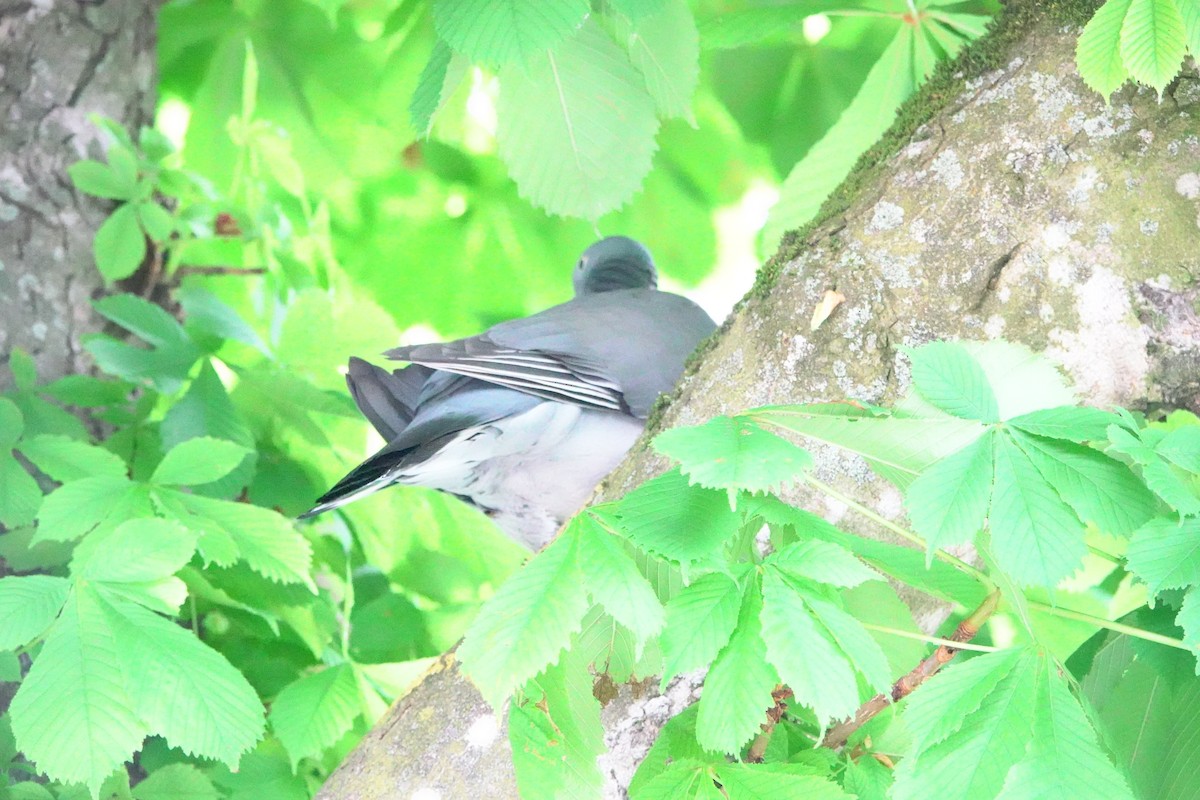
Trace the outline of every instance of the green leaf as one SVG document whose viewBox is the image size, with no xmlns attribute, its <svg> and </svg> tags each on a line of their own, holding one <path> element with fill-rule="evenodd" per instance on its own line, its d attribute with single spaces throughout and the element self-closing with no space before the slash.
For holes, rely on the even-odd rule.
<svg viewBox="0 0 1200 800">
<path fill-rule="evenodd" d="M 1120 536 L 1129 535 L 1155 513 L 1157 506 L 1155 498 L 1125 465 L 1091 448 L 1068 442 L 1042 439 L 1013 430 L 1013 439 L 1035 466 L 1044 479 L 1075 512 L 1082 521 L 1094 523 L 1104 533 Z"/>
<path fill-rule="evenodd" d="M 134 800 L 220 800 L 220 796 L 208 777 L 194 765 L 185 763 L 174 763 L 154 769 L 147 777 L 132 788 L 131 792 Z"/>
<path fill-rule="evenodd" d="M 90 590 L 75 588 L 11 705 L 12 727 L 20 750 L 54 781 L 86 783 L 94 796 L 102 782 L 138 749 L 149 730 L 127 690 L 123 668 L 132 655 L 122 648 L 95 594 Z M 191 636 L 179 629 L 182 636 Z"/>
<path fill-rule="evenodd" d="M 1000 566 L 1020 584 L 1052 587 L 1079 567 L 1086 550 L 1083 539 L 1084 527 L 1072 510 L 1043 478 L 1029 458 L 1008 435 L 996 439 L 994 484 L 989 520 L 994 552 Z"/>
<path fill-rule="evenodd" d="M 135 386 L 123 381 L 101 379 L 86 375 L 67 375 L 41 388 L 45 393 L 64 403 L 87 408 L 93 408 L 126 403 Z"/>
<path fill-rule="evenodd" d="M 963 719 L 953 735 L 935 744 L 920 748 L 902 762 L 895 772 L 895 782 L 892 793 L 894 800 L 924 800 L 934 795 L 941 800 L 971 800 L 994 797 L 1000 792 L 1006 775 L 1014 763 L 1020 759 L 1031 736 L 1031 720 L 1034 710 L 1035 681 L 1044 659 L 1025 651 L 1012 670 L 1000 680 L 982 700 L 977 711 Z M 936 691 L 936 677 L 916 693 Z"/>
<path fill-rule="evenodd" d="M 662 643 L 664 662 L 663 682 L 675 676 L 710 664 L 727 643 L 738 621 L 743 592 L 739 583 L 722 573 L 709 573 L 690 584 L 669 601 L 666 607 L 666 627 L 662 635 Z"/>
<path fill-rule="evenodd" d="M 425 624 L 425 614 L 402 595 L 389 592 L 367 601 L 358 596 L 351 616 L 350 653 L 354 661 L 359 664 L 392 663 L 412 660 L 435 654 L 440 650 L 431 643 Z"/>
<path fill-rule="evenodd" d="M 824 728 L 829 722 L 852 715 L 860 703 L 855 673 L 840 648 L 830 640 L 801 595 L 783 574 L 773 569 L 766 569 L 763 578 L 762 636 L 766 641 L 766 657 L 777 669 L 784 683 L 794 691 L 796 700 L 812 709 L 820 726 Z"/>
<path fill-rule="evenodd" d="M 191 755 L 217 759 L 233 767 L 263 734 L 263 705 L 246 679 L 219 653 L 203 643 L 192 633 L 164 618 L 135 604 L 116 601 L 104 604 L 104 615 L 120 648 L 120 660 L 128 681 L 128 692 L 135 700 L 138 716 L 172 745 Z"/>
<path fill-rule="evenodd" d="M 136 205 L 139 220 L 143 228 L 149 237 L 156 242 L 162 243 L 167 241 L 174 231 L 175 225 L 174 219 L 169 212 L 156 202 L 148 201 Z"/>
<path fill-rule="evenodd" d="M 1008 420 L 1008 424 L 1025 432 L 1039 436 L 1075 442 L 1101 442 L 1107 439 L 1107 429 L 1109 425 L 1118 423 L 1119 419 L 1115 414 L 1095 408 L 1074 406 L 1061 406 L 1028 413 Z"/>
<path fill-rule="evenodd" d="M 977 714 L 987 698 L 1000 682 L 1015 671 L 1024 653 L 1020 648 L 1012 648 L 951 663 L 924 684 L 907 699 L 903 714 L 905 724 L 912 735 L 914 748 L 918 753 L 954 736 L 968 719 Z"/>
<path fill-rule="evenodd" d="M 97 267 L 106 280 L 111 282 L 127 278 L 138 269 L 146 253 L 146 242 L 135 207 L 129 203 L 116 209 L 105 221 L 96 232 L 93 244 L 93 251 Z"/>
<path fill-rule="evenodd" d="M 127 479 L 113 476 L 98 476 L 74 481 L 59 488 L 46 497 L 38 513 L 38 529 L 33 543 L 44 541 L 71 541 L 85 535 L 107 520 L 132 509 L 135 504 L 135 485 Z"/>
<path fill-rule="evenodd" d="M 1079 72 L 1086 84 L 1107 98 L 1125 82 L 1128 76 L 1121 54 L 1121 32 L 1132 0 L 1107 0 L 1088 22 L 1079 38 L 1076 49 L 1076 59 Z"/>
<path fill-rule="evenodd" d="M 798 31 L 806 17 L 831 10 L 829 3 L 822 0 L 802 0 L 798 2 L 778 5 L 751 7 L 727 11 L 702 19 L 699 26 L 701 42 L 705 50 L 738 48 Z M 842 7 L 857 5 L 852 3 L 840 3 Z"/>
<path fill-rule="evenodd" d="M 807 765 L 782 763 L 778 764 L 722 764 L 717 767 L 719 779 L 725 794 L 731 800 L 793 800 L 798 797 L 807 800 L 853 800 L 854 796 L 849 794 L 825 775 L 814 774 L 813 768 Z"/>
<path fill-rule="evenodd" d="M 556 47 L 583 23 L 590 9 L 584 0 L 560 0 L 551 4 L 537 0 L 434 0 L 432 9 L 434 22 L 440 37 L 454 49 L 475 61 L 494 67 L 521 61 L 528 63 L 547 49 Z"/>
<path fill-rule="evenodd" d="M 0 580 L 0 651 L 13 649 L 24 646 L 47 629 L 58 615 L 66 599 L 69 586 L 67 579 L 43 575 L 7 576 Z"/>
<path fill-rule="evenodd" d="M 685 588 L 666 605 L 667 625 L 662 635 L 662 659 L 665 663 L 661 678 L 666 681 L 681 673 L 707 666 L 727 643 L 738 621 L 739 610 L 742 605 L 742 585 L 720 572 L 710 572 Z"/>
<path fill-rule="evenodd" d="M 1193 2 L 1182 2 L 1179 6 L 1187 37 L 1188 47 L 1193 56 L 1200 52 L 1200 5 Z"/>
<path fill-rule="evenodd" d="M 600 604 L 617 621 L 634 633 L 640 644 L 657 634 L 663 626 L 665 617 L 663 607 L 648 581 L 639 571 L 635 562 L 621 541 L 607 532 L 590 514 L 583 513 L 573 519 L 569 525 L 578 538 L 576 553 L 580 570 L 584 577 L 586 586 L 594 601 Z"/>
<path fill-rule="evenodd" d="M 894 416 L 878 416 L 848 404 L 815 405 L 763 407 L 746 412 L 744 416 L 757 422 L 780 427 L 842 448 L 861 455 L 870 461 L 910 475 L 915 476 L 942 458 L 961 449 L 984 434 L 988 428 L 981 423 L 949 417 L 937 419 L 917 419 Z"/>
<path fill-rule="evenodd" d="M 867 567 L 845 548 L 827 542 L 807 540 L 793 543 L 768 556 L 763 563 L 786 574 L 800 578 L 841 587 L 855 587 L 866 581 L 882 580 L 880 575 Z"/>
<path fill-rule="evenodd" d="M 1175 623 L 1184 630 L 1184 641 L 1194 649 L 1200 651 L 1200 588 L 1193 586 L 1186 592 Z M 1200 675 L 1200 659 L 1197 663 L 1197 674 Z"/>
<path fill-rule="evenodd" d="M 484 606 L 468 630 L 457 654 L 464 670 L 488 701 L 497 707 L 520 685 L 556 661 L 573 634 L 580 630 L 582 619 L 588 608 L 588 595 L 576 555 L 577 537 L 562 536 L 526 564 L 524 568 L 508 580 Z"/>
<path fill-rule="evenodd" d="M 0 451 L 0 523 L 8 527 L 13 528 L 29 524 L 38 513 L 43 501 L 43 495 L 37 483 L 28 473 L 23 466 L 8 453 Z"/>
<path fill-rule="evenodd" d="M 595 20 L 590 19 L 559 49 L 534 55 L 523 65 L 513 64 L 501 70 L 497 138 L 500 155 L 517 184 L 521 196 L 550 213 L 593 220 L 629 201 L 650 169 L 658 123 L 654 103 L 625 53 L 612 41 Z M 529 0 L 540 8 L 547 7 L 539 0 Z M 443 2 L 464 9 L 468 4 Z"/>
<path fill-rule="evenodd" d="M 765 617 L 759 622 L 765 601 L 755 580 L 747 587 L 735 631 L 710 668 L 705 679 L 703 695 L 699 705 L 696 728 L 697 740 L 705 749 L 728 753 L 736 753 L 759 732 L 761 724 L 766 721 L 765 711 L 773 706 L 772 692 L 779 681 L 776 671 L 767 660 L 767 646 L 762 639 L 769 625 Z"/>
<path fill-rule="evenodd" d="M 663 8 L 628 25 L 618 24 L 618 29 L 626 42 L 631 60 L 643 76 L 646 89 L 654 100 L 659 114 L 666 118 L 679 117 L 687 120 L 695 127 L 695 122 L 691 107 L 699 76 L 699 35 L 692 14 L 685 0 L 665 0 Z"/>
<path fill-rule="evenodd" d="M 294 770 L 302 758 L 318 755 L 338 741 L 351 727 L 363 711 L 353 668 L 348 664 L 340 664 L 305 676 L 291 683 L 280 692 L 272 704 L 269 719 L 272 728 L 286 749 Z"/>
<path fill-rule="evenodd" d="M 604 730 L 600 723 L 600 705 L 592 693 L 593 680 L 584 660 L 572 651 L 566 651 L 557 665 L 551 667 L 526 685 L 523 698 L 511 703 L 509 715 L 509 736 L 513 751 L 513 761 L 520 797 L 599 798 L 604 781 L 596 759 L 604 752 Z"/>
<path fill-rule="evenodd" d="M 77 549 L 71 566 L 73 576 L 105 582 L 130 583 L 154 581 L 173 575 L 189 561 L 195 550 L 197 536 L 174 520 L 146 518 L 129 520 L 120 524 L 109 534 L 98 539 L 94 537 L 88 539 Z"/>
<path fill-rule="evenodd" d="M 68 166 L 68 174 L 77 189 L 97 197 L 121 200 L 131 200 L 136 192 L 136 182 L 128 180 L 127 176 L 120 175 L 110 166 L 94 160 L 82 160 Z"/>
<path fill-rule="evenodd" d="M 40 435 L 23 440 L 19 449 L 37 468 L 56 481 L 65 482 L 88 477 L 103 476 L 122 478 L 126 477 L 127 469 L 123 460 L 113 452 L 62 435 Z"/>
<path fill-rule="evenodd" d="M 986 341 L 963 341 L 958 343 L 979 363 L 996 397 L 1000 419 L 1007 420 L 1037 411 L 1076 403 L 1075 395 L 1059 368 L 1045 356 L 1022 344 L 997 339 Z"/>
<path fill-rule="evenodd" d="M 1149 594 L 1154 595 L 1165 589 L 1182 588 L 1200 583 L 1200 518 L 1186 518 L 1178 522 L 1160 517 L 1151 520 L 1134 533 L 1127 552 L 1128 568 L 1146 583 Z"/>
<path fill-rule="evenodd" d="M 37 366 L 31 355 L 20 347 L 13 347 L 10 352 L 8 366 L 13 378 L 13 382 L 18 390 L 26 390 L 34 388 L 37 382 Z"/>
<path fill-rule="evenodd" d="M 217 500 L 162 489 L 158 494 L 179 503 L 191 513 L 212 521 L 227 533 L 234 541 L 242 558 L 251 569 L 269 579 L 281 583 L 299 583 L 316 592 L 311 576 L 312 547 L 306 538 L 296 531 L 292 522 L 272 510 L 249 504 Z"/>
<path fill-rule="evenodd" d="M 862 153 L 878 140 L 891 124 L 900 105 L 916 88 L 912 57 L 914 30 L 911 25 L 900 25 L 895 36 L 872 68 L 855 96 L 836 122 L 793 168 L 781 187 L 779 201 L 771 210 L 763 232 L 762 246 L 764 252 L 773 252 L 784 233 L 804 224 L 814 217 L 829 194 L 842 182 Z"/>
<path fill-rule="evenodd" d="M 913 384 L 922 397 L 940 409 L 954 416 L 986 422 L 999 422 L 999 409 L 995 395 L 981 366 L 962 345 L 952 342 L 932 342 L 910 352 Z"/>
<path fill-rule="evenodd" d="M 856 619 L 837 605 L 811 591 L 801 591 L 803 598 L 822 634 L 832 641 L 847 658 L 852 666 L 865 678 L 868 686 L 878 692 L 888 691 L 892 683 L 891 670 L 886 657 L 879 645 Z"/>
<path fill-rule="evenodd" d="M 742 418 L 716 417 L 701 425 L 676 428 L 661 433 L 652 441 L 656 450 L 680 462 L 680 470 L 690 477 L 690 482 L 714 489 L 744 489 L 752 492 L 777 490 L 813 465 L 812 459 L 808 452 Z"/>
<path fill-rule="evenodd" d="M 269 350 L 257 332 L 238 312 L 212 293 L 196 286 L 189 286 L 176 291 L 176 295 L 185 312 L 185 331 L 199 342 L 204 342 L 210 350 L 215 351 L 227 340 L 238 341 L 254 347 L 264 354 L 268 354 Z"/>
<path fill-rule="evenodd" d="M 1033 732 L 1024 758 L 1014 765 L 1005 782 L 1000 797 L 1009 799 L 1050 800 L 1081 795 L 1096 800 L 1135 800 L 1126 781 L 1104 754 L 1089 720 L 1068 687 L 1066 678 L 1053 668 L 1043 670 L 1039 675 L 1033 721 Z"/>
<path fill-rule="evenodd" d="M 123 294 L 106 297 L 92 303 L 98 312 L 113 322 L 126 328 L 153 346 L 149 351 L 102 335 L 86 340 L 85 347 L 105 371 L 132 381 L 151 379 L 158 388 L 165 393 L 176 391 L 201 353 L 176 320 L 160 307 L 134 295 Z"/>
<path fill-rule="evenodd" d="M 624 497 L 617 508 L 621 531 L 636 545 L 646 551 L 679 562 L 693 562 L 710 556 L 737 532 L 741 523 L 740 516 L 731 510 L 725 493 L 696 486 L 690 486 L 686 478 L 676 469 L 644 483 Z"/>
<path fill-rule="evenodd" d="M 773 497 L 752 498 L 747 504 L 747 513 L 760 516 L 772 525 L 774 534 L 780 526 L 793 531 L 799 539 L 815 539 L 833 543 L 852 552 L 871 566 L 927 594 L 969 607 L 975 607 L 984 597 L 983 589 L 976 580 L 941 561 L 936 560 L 927 565 L 925 555 L 914 549 L 850 534 L 840 530 L 825 520 L 809 512 L 792 507 Z"/>
<path fill-rule="evenodd" d="M 713 764 L 695 759 L 680 759 L 674 761 L 653 777 L 642 784 L 636 792 L 631 790 L 630 794 L 631 800 L 725 800 L 729 796 L 718 789 L 714 782 L 716 775 Z"/>
<path fill-rule="evenodd" d="M 992 492 L 994 434 L 989 432 L 957 452 L 937 462 L 923 472 L 906 490 L 904 504 L 914 529 L 927 540 L 930 560 L 934 549 L 970 541 L 983 526 Z"/>
<path fill-rule="evenodd" d="M 151 482 L 162 485 L 194 485 L 212 482 L 224 476 L 236 468 L 251 451 L 247 448 L 226 440 L 207 437 L 198 437 L 181 442 L 166 453 L 151 477 Z"/>
<path fill-rule="evenodd" d="M 468 71 L 469 61 L 463 56 L 452 51 L 440 38 L 435 44 L 429 60 L 422 72 L 409 105 L 409 112 L 414 130 L 421 136 L 429 136 L 435 117 L 449 99 Z"/>
<path fill-rule="evenodd" d="M 1120 32 L 1120 53 L 1129 74 L 1134 78 L 1153 87 L 1161 94 L 1166 85 L 1179 71 L 1187 47 L 1186 34 L 1183 19 L 1173 0 L 1132 0 L 1124 19 Z"/>
<path fill-rule="evenodd" d="M 1200 426 L 1194 425 L 1185 426 L 1168 432 L 1155 447 L 1155 451 L 1162 457 L 1183 469 L 1194 474 L 1200 474 Z"/>
</svg>

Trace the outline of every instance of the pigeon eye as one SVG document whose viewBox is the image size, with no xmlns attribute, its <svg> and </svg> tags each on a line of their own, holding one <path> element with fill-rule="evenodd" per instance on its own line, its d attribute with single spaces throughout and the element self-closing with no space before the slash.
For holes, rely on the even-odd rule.
<svg viewBox="0 0 1200 800">
<path fill-rule="evenodd" d="M 578 271 L 582 271 L 584 267 L 584 263 L 585 263 L 583 259 L 580 259 L 580 260 L 577 265 L 577 269 Z"/>
</svg>

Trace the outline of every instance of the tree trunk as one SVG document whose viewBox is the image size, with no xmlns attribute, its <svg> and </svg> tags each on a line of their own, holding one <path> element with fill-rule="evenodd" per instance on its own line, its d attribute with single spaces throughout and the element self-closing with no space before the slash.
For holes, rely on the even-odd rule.
<svg viewBox="0 0 1200 800">
<path fill-rule="evenodd" d="M 44 380 L 88 371 L 89 365 L 79 337 L 100 327 L 89 301 L 103 284 L 93 262 L 91 243 L 96 230 L 110 209 L 110 202 L 83 195 L 74 189 L 65 169 L 77 159 L 102 156 L 99 135 L 88 115 L 103 115 L 134 131 L 152 120 L 155 82 L 154 11 L 157 4 L 151 0 L 28 2 L 0 0 L 0 321 L 0 365 L 6 364 L 17 346 L 32 354 Z M 8 371 L 0 368 L 0 392 L 12 386 Z"/>
<path fill-rule="evenodd" d="M 1145 408 L 1161 404 L 1200 410 L 1200 337 L 1196 279 L 1200 271 L 1200 81 L 1192 68 L 1160 103 L 1150 90 L 1123 89 L 1109 106 L 1081 83 L 1073 64 L 1079 3 L 1010 5 L 996 29 L 906 106 L 896 127 L 867 157 L 823 212 L 823 219 L 787 241 L 761 273 L 758 284 L 690 372 L 657 427 L 690 424 L 757 405 L 855 398 L 877 403 L 894 401 L 908 385 L 907 364 L 896 348 L 936 339 L 1004 337 L 1048 353 L 1063 364 L 1088 404 Z M 430 797 L 516 797 L 506 735 L 493 729 L 492 712 L 446 657 L 437 670 L 398 704 L 331 777 L 318 797 L 341 800 L 412 797 L 424 788 Z M 691 698 L 692 686 L 670 689 L 666 701 L 625 693 L 604 710 L 610 753 L 603 765 L 617 797 L 663 721 Z M 817 446 L 818 475 L 891 517 L 902 512 L 898 491 L 871 476 L 863 460 Z M 642 442 L 600 491 L 603 498 L 615 498 L 665 466 Z M 797 495 L 793 499 L 853 530 L 860 523 L 836 502 Z M 808 329 L 813 309 L 830 288 L 848 298 L 815 333 Z M 941 610 L 917 607 L 918 618 L 937 620 Z"/>
</svg>

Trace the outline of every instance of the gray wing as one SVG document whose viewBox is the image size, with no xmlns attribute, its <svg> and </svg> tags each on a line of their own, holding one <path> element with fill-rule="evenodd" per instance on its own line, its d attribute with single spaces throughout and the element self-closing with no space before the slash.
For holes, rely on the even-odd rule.
<svg viewBox="0 0 1200 800">
<path fill-rule="evenodd" d="M 686 358 L 716 326 L 696 304 L 677 295 L 645 289 L 629 289 L 582 296 L 532 316 L 503 323 L 478 336 L 446 343 L 401 347 L 387 352 L 388 357 L 462 374 L 533 395 L 593 408 L 622 411 L 644 419 L 657 395 L 670 389 L 681 375 Z"/>
<path fill-rule="evenodd" d="M 422 390 L 433 370 L 416 364 L 391 372 L 352 356 L 346 377 L 347 385 L 358 408 L 386 441 L 393 441 L 409 425 L 416 413 Z"/>
</svg>

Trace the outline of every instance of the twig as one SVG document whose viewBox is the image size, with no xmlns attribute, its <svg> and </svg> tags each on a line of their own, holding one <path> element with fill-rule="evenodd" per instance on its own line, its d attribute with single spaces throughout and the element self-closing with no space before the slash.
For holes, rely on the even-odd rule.
<svg viewBox="0 0 1200 800">
<path fill-rule="evenodd" d="M 766 712 L 767 722 L 763 723 L 761 733 L 755 738 L 747 752 L 746 761 L 750 763 L 761 763 L 764 759 L 765 752 L 771 739 L 774 729 L 786 711 L 787 705 L 785 701 L 793 696 L 792 690 L 778 684 L 771 694 L 775 704 Z"/>
<path fill-rule="evenodd" d="M 934 653 L 919 663 L 917 667 L 894 683 L 889 694 L 880 694 L 863 704 L 852 718 L 844 721 L 830 729 L 822 741 L 821 746 L 836 749 L 842 747 L 853 733 L 891 704 L 897 702 L 908 695 L 930 677 L 935 674 L 956 655 L 960 649 L 943 644 L 938 647 Z M 995 611 L 999 603 L 1000 594 L 998 590 L 992 592 L 970 616 L 963 620 L 950 638 L 951 642 L 960 643 L 970 641 L 978 632 L 982 625 Z"/>
<path fill-rule="evenodd" d="M 195 265 L 182 265 L 176 271 L 176 276 L 181 276 L 191 274 L 208 276 L 221 275 L 258 275 L 265 274 L 267 270 L 262 267 L 205 266 Z"/>
</svg>

